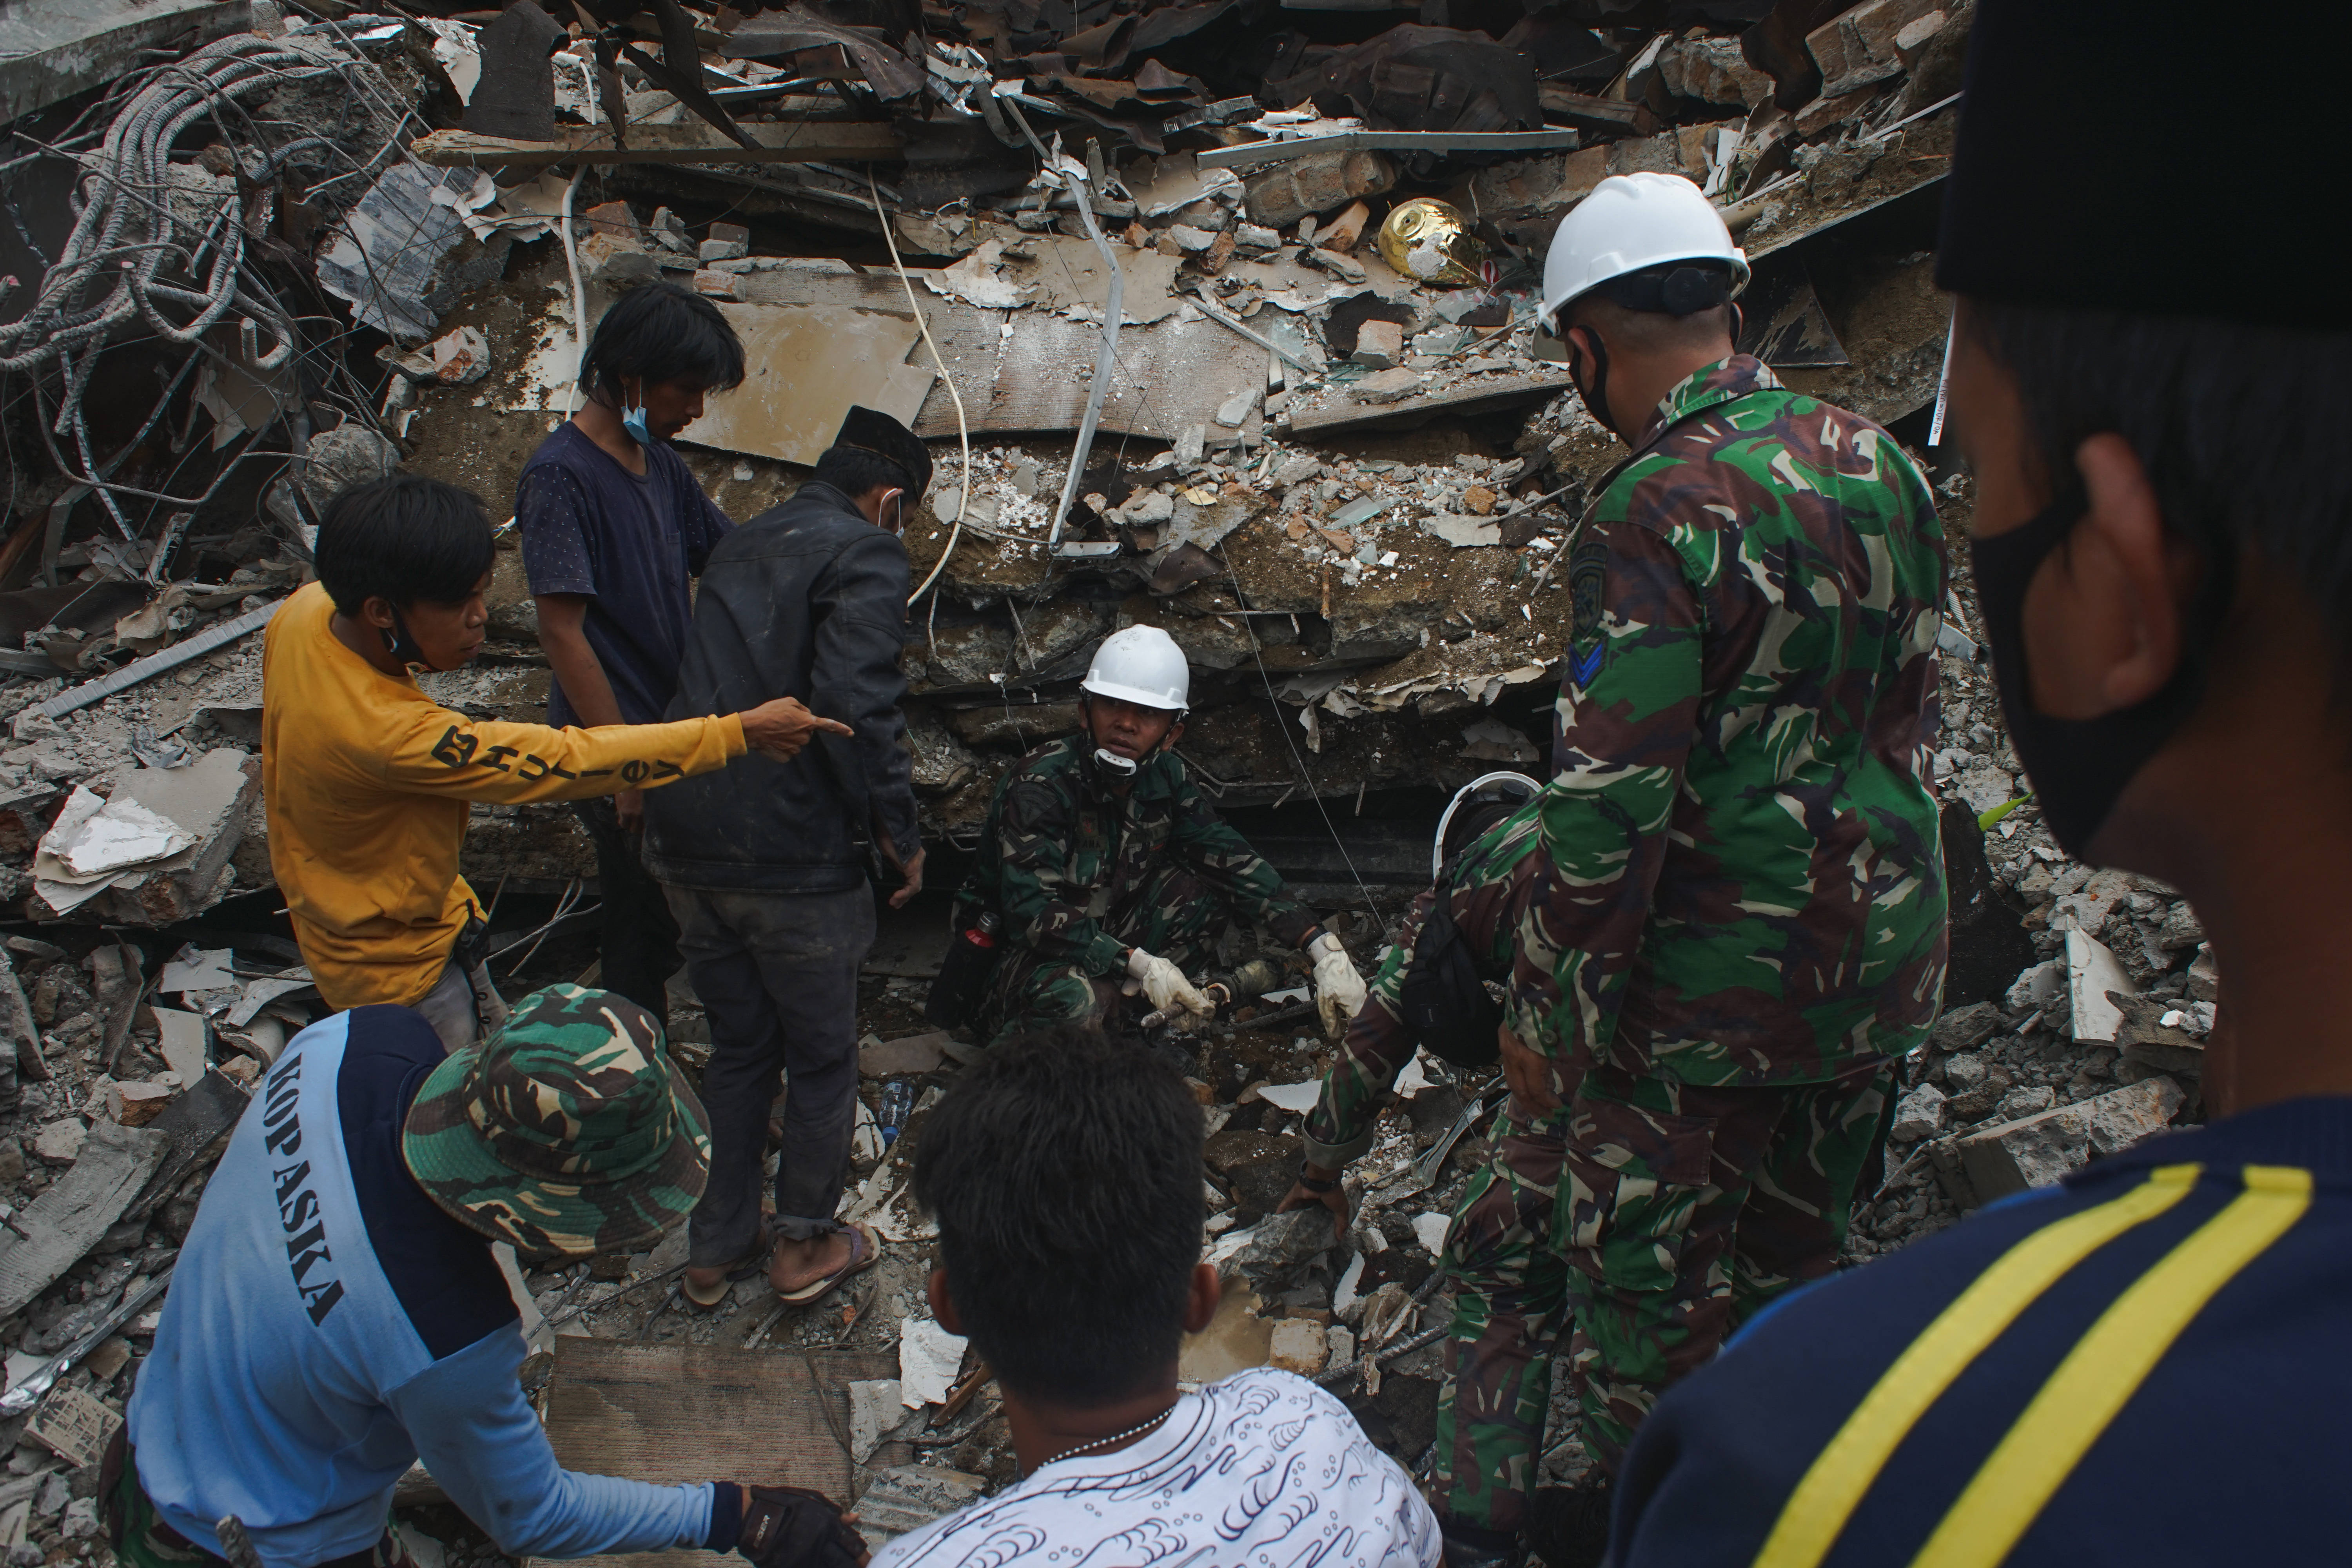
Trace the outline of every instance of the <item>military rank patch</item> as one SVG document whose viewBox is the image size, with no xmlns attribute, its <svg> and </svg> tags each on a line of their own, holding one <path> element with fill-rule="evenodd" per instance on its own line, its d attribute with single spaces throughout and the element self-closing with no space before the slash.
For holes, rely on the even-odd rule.
<svg viewBox="0 0 2352 1568">
<path fill-rule="evenodd" d="M 1568 665 L 1570 679 L 1579 688 L 1589 686 L 1601 670 L 1607 644 L 1602 633 L 1608 550 L 1600 541 L 1588 541 L 1579 544 L 1571 554 L 1568 575 L 1571 596 L 1571 616 Z"/>
</svg>

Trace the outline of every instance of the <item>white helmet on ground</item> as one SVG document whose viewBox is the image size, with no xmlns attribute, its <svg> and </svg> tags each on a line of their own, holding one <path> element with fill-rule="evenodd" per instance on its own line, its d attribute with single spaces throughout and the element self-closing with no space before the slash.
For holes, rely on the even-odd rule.
<svg viewBox="0 0 2352 1568">
<path fill-rule="evenodd" d="M 1749 268 L 1743 251 L 1735 244 L 1719 212 L 1692 182 L 1677 175 L 1645 172 L 1607 177 L 1561 219 L 1546 257 L 1541 320 L 1556 334 L 1562 308 L 1610 281 L 1662 268 L 1670 268 L 1657 281 L 1657 304 L 1636 306 L 1685 315 L 1737 296 L 1749 281 Z M 1730 293 L 1722 293 L 1721 268 L 1729 267 Z M 1679 262 L 1707 264 L 1683 268 L 1670 266 Z"/>
<path fill-rule="evenodd" d="M 1189 705 L 1189 668 L 1182 651 L 1166 631 L 1149 626 L 1133 626 L 1111 634 L 1098 646 L 1080 689 L 1087 693 L 1132 702 L 1140 706 L 1181 713 Z"/>
</svg>

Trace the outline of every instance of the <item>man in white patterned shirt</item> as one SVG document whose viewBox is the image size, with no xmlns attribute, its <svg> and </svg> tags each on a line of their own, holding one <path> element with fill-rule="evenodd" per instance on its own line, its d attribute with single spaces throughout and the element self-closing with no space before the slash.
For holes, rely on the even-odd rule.
<svg viewBox="0 0 2352 1568">
<path fill-rule="evenodd" d="M 1437 1568 L 1442 1549 L 1435 1518 L 1401 1467 L 1371 1444 L 1342 1405 L 1311 1383 L 1284 1372 L 1254 1369 L 1188 1394 L 1176 1383 L 1180 1340 L 1213 1319 L 1221 1292 L 1215 1268 L 1199 1261 L 1203 1211 L 1202 1110 L 1172 1069 L 1075 1028 L 1008 1041 L 961 1077 L 924 1125 L 915 1160 L 915 1194 L 939 1221 L 941 1266 L 930 1275 L 929 1299 L 942 1327 L 967 1335 L 1000 1386 L 1024 1478 L 1008 1489 L 889 1543 L 871 1568 L 940 1568 L 966 1563 L 1083 1568 L 1314 1563 L 1318 1568 Z"/>
</svg>

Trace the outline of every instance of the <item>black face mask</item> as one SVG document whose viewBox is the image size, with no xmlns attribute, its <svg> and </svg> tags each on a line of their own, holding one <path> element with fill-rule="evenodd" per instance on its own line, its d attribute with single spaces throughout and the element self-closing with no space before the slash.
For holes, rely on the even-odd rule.
<svg viewBox="0 0 2352 1568">
<path fill-rule="evenodd" d="M 395 606 L 393 610 L 394 626 L 392 630 L 380 632 L 388 652 L 404 666 L 417 667 L 432 671 L 437 671 L 439 668 L 429 662 L 409 631 Z"/>
<path fill-rule="evenodd" d="M 2208 678 L 2211 631 L 2234 593 L 2234 563 L 2226 553 L 2213 555 L 2184 636 L 2179 663 L 2163 689 L 2129 709 L 2083 721 L 2053 720 L 2032 708 L 2021 626 L 2026 590 L 2041 563 L 2068 538 L 2089 507 L 2079 487 L 2069 489 L 2022 526 L 1999 535 L 1971 539 L 1971 552 L 1979 600 L 1991 647 L 2003 710 L 2011 740 L 2053 834 L 2071 858 L 2087 859 L 2087 847 L 2133 777 L 2170 739 L 2200 702 Z"/>
</svg>

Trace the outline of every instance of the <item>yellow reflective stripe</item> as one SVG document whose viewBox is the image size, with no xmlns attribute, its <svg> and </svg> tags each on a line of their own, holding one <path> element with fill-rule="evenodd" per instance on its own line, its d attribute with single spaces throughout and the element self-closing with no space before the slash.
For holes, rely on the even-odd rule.
<svg viewBox="0 0 2352 1568">
<path fill-rule="evenodd" d="M 1794 1490 L 1755 1562 L 1756 1568 L 1813 1568 L 1824 1558 L 1886 1462 L 1922 1415 L 1965 1369 L 2032 1302 L 2090 1253 L 2133 1227 L 2163 1214 L 2193 1189 L 2200 1166 L 2190 1163 L 2158 1168 L 2145 1182 L 2115 1199 L 2041 1228 L 2011 1247 L 1936 1318 L 1891 1365 L 1816 1458 Z"/>
<path fill-rule="evenodd" d="M 2246 1190 L 2144 1274 L 2111 1304 L 2055 1371 L 1957 1500 L 1914 1563 L 1914 1568 L 1975 1568 L 2000 1563 L 2180 1334 L 2216 1293 L 2293 1226 L 2311 1205 L 2312 1177 L 2305 1169 L 2249 1165 L 2242 1172 Z"/>
</svg>

